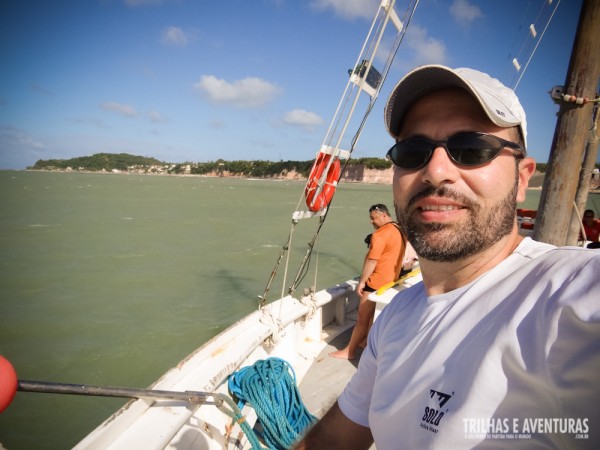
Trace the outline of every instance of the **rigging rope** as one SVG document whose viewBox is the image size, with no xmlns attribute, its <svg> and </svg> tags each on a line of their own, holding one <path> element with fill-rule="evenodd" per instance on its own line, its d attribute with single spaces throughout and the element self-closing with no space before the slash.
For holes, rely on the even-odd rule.
<svg viewBox="0 0 600 450">
<path fill-rule="evenodd" d="M 330 165 L 335 158 L 340 158 L 340 146 L 344 134 L 356 107 L 360 95 L 363 89 L 357 82 L 349 82 L 340 101 L 321 148 L 329 148 L 333 157 L 323 172 L 323 177 L 327 177 Z M 347 157 L 343 157 L 344 163 L 337 180 L 340 180 L 362 133 L 364 127 L 377 99 L 379 93 L 389 73 L 392 63 L 403 40 L 407 29 L 418 5 L 420 0 L 411 0 L 405 12 L 401 29 L 397 29 L 397 33 L 375 91 L 369 94 L 371 98 L 356 132 L 351 139 Z M 394 1 L 386 6 L 382 2 L 356 63 L 349 73 L 357 70 L 361 63 L 366 63 L 369 71 L 372 67 L 372 64 L 384 30 L 394 13 Z M 318 226 L 308 246 L 304 257 L 293 281 L 288 290 L 288 294 L 293 293 L 308 272 L 314 246 L 331 206 L 332 198 L 327 208 L 321 215 Z M 275 266 L 263 295 L 261 305 L 265 303 L 267 294 L 283 255 L 291 246 L 286 245 Z M 282 297 L 285 288 L 289 261 L 289 253 L 288 255 L 282 289 Z M 341 121 L 347 108 L 346 121 Z M 302 204 L 302 193 L 297 205 Z M 365 73 L 362 83 L 366 82 L 367 74 Z M 292 230 L 296 223 L 298 222 L 292 224 Z M 353 93 L 358 89 L 358 94 Z"/>
<path fill-rule="evenodd" d="M 263 448 L 260 443 L 256 435 L 245 419 L 237 405 L 233 401 L 232 399 L 225 395 L 219 394 L 215 394 L 215 397 L 223 401 L 217 404 L 218 409 L 227 415 L 232 418 L 232 425 L 239 424 L 250 443 L 253 450 L 258 450 Z"/>
<path fill-rule="evenodd" d="M 287 449 L 297 440 L 308 427 L 315 423 L 317 419 L 308 411 L 302 401 L 296 385 L 296 377 L 293 368 L 283 359 L 272 357 L 264 360 L 259 360 L 251 366 L 244 367 L 231 375 L 228 384 L 231 395 L 243 402 L 249 403 L 255 410 L 263 429 L 263 438 L 268 447 L 274 449 Z"/>
<path fill-rule="evenodd" d="M 514 90 L 516 90 L 530 63 L 549 26 L 551 21 L 559 6 L 561 0 L 558 0 L 547 21 L 545 25 L 542 33 L 536 43 L 525 65 L 513 87 Z M 536 24 L 541 15 L 542 11 L 541 10 L 537 17 L 535 22 Z M 546 0 L 545 0 L 542 9 L 543 11 L 545 4 Z M 535 36 L 533 38 L 535 41 Z"/>
</svg>

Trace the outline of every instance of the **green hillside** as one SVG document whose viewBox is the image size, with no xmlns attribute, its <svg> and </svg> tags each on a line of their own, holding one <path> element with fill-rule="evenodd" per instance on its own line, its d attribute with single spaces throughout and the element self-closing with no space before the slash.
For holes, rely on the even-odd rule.
<svg viewBox="0 0 600 450">
<path fill-rule="evenodd" d="M 138 156 L 125 153 L 114 154 L 108 153 L 100 153 L 90 156 L 86 156 L 67 159 L 38 160 L 33 167 L 28 167 L 28 169 L 39 170 L 63 170 L 69 168 L 76 170 L 99 171 L 105 170 L 110 171 L 114 169 L 125 171 L 131 166 L 137 165 L 141 166 L 164 165 L 165 163 L 153 158 Z"/>
</svg>

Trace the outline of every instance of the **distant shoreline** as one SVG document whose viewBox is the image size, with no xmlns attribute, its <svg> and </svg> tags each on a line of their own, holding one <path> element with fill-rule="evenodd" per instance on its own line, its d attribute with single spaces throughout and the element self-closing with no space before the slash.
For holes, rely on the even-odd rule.
<svg viewBox="0 0 600 450">
<path fill-rule="evenodd" d="M 29 172 L 56 173 L 79 174 L 123 175 L 128 176 L 138 175 L 178 177 L 221 178 L 233 178 L 272 181 L 305 181 L 308 179 L 296 173 L 292 176 L 284 176 L 262 177 L 225 174 L 220 175 L 215 173 L 201 174 L 157 173 L 127 172 L 129 171 L 115 171 L 67 170 L 21 169 L 0 169 L 0 170 L 5 171 L 20 172 L 18 171 Z M 391 181 L 385 181 L 385 177 L 367 178 L 361 180 L 355 179 L 343 178 L 341 181 L 348 183 L 379 184 L 392 185 Z M 543 181 L 545 174 L 537 172 L 532 178 L 533 184 L 528 187 L 528 190 L 542 190 L 543 185 Z M 600 194 L 600 186 L 596 188 L 590 188 L 589 194 Z M 384 170 L 373 169 L 370 171 L 385 172 Z"/>
<path fill-rule="evenodd" d="M 21 169 L 21 171 L 51 173 L 84 174 L 118 175 L 133 176 L 138 175 L 180 177 L 222 178 L 254 179 L 258 180 L 275 181 L 306 181 L 307 178 L 296 172 L 290 173 L 286 176 L 273 176 L 265 177 L 247 176 L 228 173 L 224 174 L 218 174 L 213 172 L 205 174 L 187 174 L 159 172 L 161 173 L 143 172 L 115 171 L 68 170 L 54 169 L 53 170 L 37 169 Z M 371 174 L 366 174 L 360 179 L 349 177 L 343 177 L 341 181 L 349 183 L 380 184 L 391 185 L 391 169 L 384 170 L 374 169 L 364 169 Z M 372 176 L 372 172 L 384 174 L 382 176 Z M 19 169 L 5 169 L 8 170 L 19 171 Z"/>
</svg>

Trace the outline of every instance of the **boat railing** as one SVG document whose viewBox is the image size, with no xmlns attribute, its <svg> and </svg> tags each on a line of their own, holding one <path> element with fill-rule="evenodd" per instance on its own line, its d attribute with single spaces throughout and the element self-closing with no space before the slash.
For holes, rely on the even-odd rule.
<svg viewBox="0 0 600 450">
<path fill-rule="evenodd" d="M 358 298 L 355 292 L 356 280 L 350 280 L 334 287 L 309 294 L 300 300 L 288 296 L 268 304 L 240 320 L 202 346 L 161 377 L 151 388 L 155 389 L 184 391 L 189 390 L 227 394 L 227 378 L 231 373 L 260 359 L 278 357 L 286 360 L 293 366 L 299 383 L 321 351 L 338 331 L 352 326 L 353 322 L 345 319 L 358 305 Z M 74 448 L 82 450 L 100 448 L 127 449 L 131 448 L 162 449 L 171 445 L 192 440 L 218 441 L 226 447 L 229 440 L 234 438 L 233 434 L 219 436 L 217 430 L 225 430 L 231 420 L 226 415 L 218 413 L 213 406 L 192 405 L 182 401 L 157 401 L 142 399 L 129 402 L 109 418 Z M 243 411 L 246 420 L 253 422 L 256 416 L 250 412 Z M 213 435 L 211 439 L 206 439 L 205 432 Z"/>
</svg>

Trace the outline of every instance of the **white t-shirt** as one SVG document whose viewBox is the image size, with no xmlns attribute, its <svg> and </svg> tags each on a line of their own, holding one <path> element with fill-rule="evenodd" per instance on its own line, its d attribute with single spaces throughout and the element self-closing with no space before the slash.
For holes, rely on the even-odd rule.
<svg viewBox="0 0 600 450">
<path fill-rule="evenodd" d="M 399 293 L 375 321 L 356 373 L 339 398 L 339 404 L 345 415 L 355 422 L 371 428 L 378 450 L 394 449 L 537 448 L 600 448 L 600 251 L 569 247 L 558 248 L 525 238 L 511 255 L 491 270 L 466 286 L 441 295 L 427 297 L 422 283 Z"/>
</svg>

